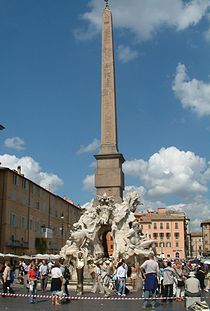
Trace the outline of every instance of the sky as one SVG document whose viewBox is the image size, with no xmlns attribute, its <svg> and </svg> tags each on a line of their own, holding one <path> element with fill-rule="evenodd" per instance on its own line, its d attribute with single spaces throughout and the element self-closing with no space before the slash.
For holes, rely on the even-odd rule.
<svg viewBox="0 0 210 311">
<path fill-rule="evenodd" d="M 185 212 L 190 219 L 190 231 L 201 231 L 200 222 L 210 218 L 210 150 L 209 146 L 210 122 L 210 0 L 109 0 L 114 26 L 116 85 L 119 150 L 126 160 L 123 166 L 125 177 L 125 192 L 137 190 L 143 204 L 139 208 L 139 212 L 164 207 Z M 2 166 L 14 169 L 21 165 L 23 175 L 60 196 L 65 196 L 82 206 L 95 197 L 94 176 L 96 163 L 94 155 L 98 153 L 100 143 L 101 67 L 101 18 L 104 5 L 104 0 L 0 0 L 0 123 L 6 127 L 0 134 L 0 161 Z"/>
</svg>

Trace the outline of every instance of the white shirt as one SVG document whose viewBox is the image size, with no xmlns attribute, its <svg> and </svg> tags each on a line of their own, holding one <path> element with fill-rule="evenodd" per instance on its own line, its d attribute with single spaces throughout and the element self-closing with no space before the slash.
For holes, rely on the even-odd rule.
<svg viewBox="0 0 210 311">
<path fill-rule="evenodd" d="M 143 268 L 146 274 L 151 273 L 157 273 L 159 272 L 159 268 L 158 264 L 155 260 L 151 259 L 147 260 L 141 265 L 142 270 Z"/>
<path fill-rule="evenodd" d="M 53 267 L 51 270 L 51 277 L 53 278 L 57 278 L 62 277 L 62 272 L 60 268 L 58 267 Z"/>
<path fill-rule="evenodd" d="M 127 274 L 127 272 L 124 266 L 122 264 L 121 266 L 117 268 L 117 273 L 116 273 L 118 278 L 125 278 Z"/>
<path fill-rule="evenodd" d="M 49 266 L 45 265 L 42 264 L 39 269 L 39 272 L 43 275 L 47 275 L 48 271 L 48 267 Z"/>
</svg>

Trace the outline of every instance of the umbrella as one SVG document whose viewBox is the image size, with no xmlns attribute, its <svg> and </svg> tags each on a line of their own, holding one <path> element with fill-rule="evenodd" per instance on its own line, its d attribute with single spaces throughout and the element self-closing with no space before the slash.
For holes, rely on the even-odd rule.
<svg viewBox="0 0 210 311">
<path fill-rule="evenodd" d="M 204 264 L 210 265 L 210 259 L 206 260 L 205 259 Z"/>
<path fill-rule="evenodd" d="M 61 258 L 61 256 L 57 254 L 58 255 L 55 254 L 56 255 L 51 254 L 53 255 L 50 255 L 50 259 L 53 260 L 57 260 Z"/>
<path fill-rule="evenodd" d="M 45 260 L 49 259 L 50 255 L 49 257 L 49 254 L 36 254 L 34 257 L 34 258 L 42 260 L 47 259 Z"/>
</svg>

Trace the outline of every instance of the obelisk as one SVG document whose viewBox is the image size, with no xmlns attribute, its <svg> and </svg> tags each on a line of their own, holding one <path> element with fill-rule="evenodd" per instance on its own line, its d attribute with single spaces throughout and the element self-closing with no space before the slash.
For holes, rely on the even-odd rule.
<svg viewBox="0 0 210 311">
<path fill-rule="evenodd" d="M 99 153 L 95 157 L 97 161 L 97 165 L 95 179 L 96 194 L 102 196 L 105 192 L 108 196 L 112 196 L 115 200 L 115 202 L 121 202 L 123 198 L 124 182 L 124 175 L 122 169 L 122 164 L 124 160 L 123 154 L 119 153 L 118 147 L 117 126 L 116 97 L 115 78 L 114 48 L 113 35 L 112 14 L 107 0 L 105 0 L 105 8 L 103 9 L 102 20 L 102 71 L 101 94 L 101 143 Z"/>
</svg>

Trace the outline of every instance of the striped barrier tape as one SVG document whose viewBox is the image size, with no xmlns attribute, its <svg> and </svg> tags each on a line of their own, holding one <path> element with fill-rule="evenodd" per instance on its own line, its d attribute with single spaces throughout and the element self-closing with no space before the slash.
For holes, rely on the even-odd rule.
<svg viewBox="0 0 210 311">
<path fill-rule="evenodd" d="M 62 295 L 64 296 L 58 296 L 60 297 L 67 300 L 124 300 L 135 301 L 140 300 L 138 301 L 145 300 L 174 300 L 177 298 L 175 297 L 165 297 L 161 298 L 157 297 L 155 298 L 149 297 L 151 298 L 137 297 L 129 297 L 125 296 L 111 297 L 99 297 L 79 296 L 68 296 Z M 53 299 L 51 298 L 57 295 L 40 295 L 22 294 L 2 293 L 0 293 L 0 296 L 5 297 L 14 297 L 25 298 L 29 298 L 33 297 L 37 299 Z M 204 298 L 208 298 L 206 297 L 201 297 Z"/>
</svg>

